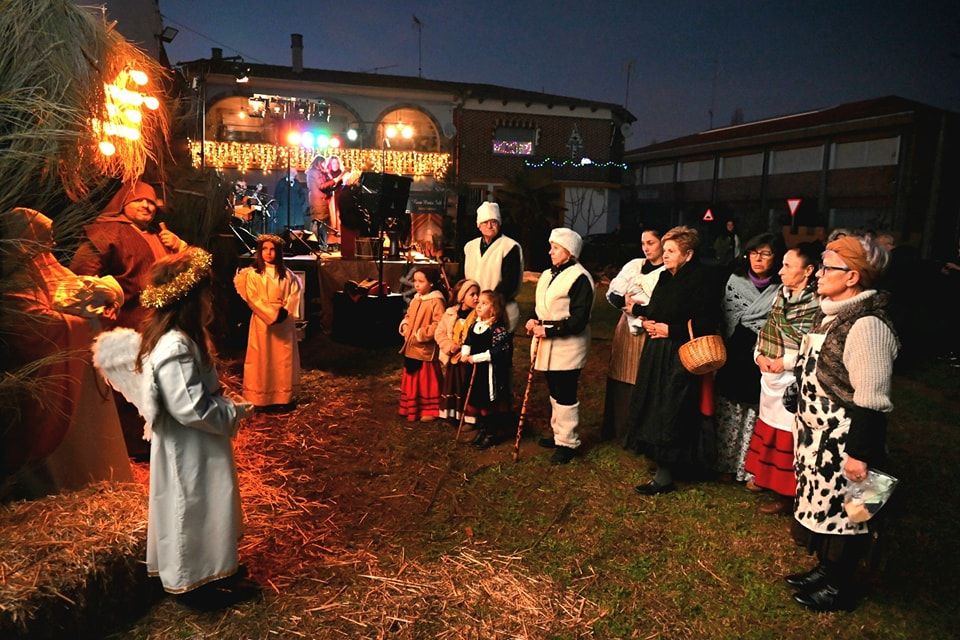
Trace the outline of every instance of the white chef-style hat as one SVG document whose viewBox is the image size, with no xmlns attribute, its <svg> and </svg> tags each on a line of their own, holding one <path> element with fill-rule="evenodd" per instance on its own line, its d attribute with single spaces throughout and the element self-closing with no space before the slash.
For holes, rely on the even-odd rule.
<svg viewBox="0 0 960 640">
<path fill-rule="evenodd" d="M 583 241 L 580 235 L 571 229 L 563 227 L 553 228 L 549 237 L 549 242 L 558 244 L 569 252 L 575 258 L 579 258 L 582 248 Z"/>
</svg>

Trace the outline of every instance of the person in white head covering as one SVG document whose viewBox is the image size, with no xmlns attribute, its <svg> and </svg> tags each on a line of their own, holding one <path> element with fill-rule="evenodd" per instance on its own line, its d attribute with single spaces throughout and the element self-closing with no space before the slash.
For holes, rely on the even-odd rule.
<svg viewBox="0 0 960 640">
<path fill-rule="evenodd" d="M 484 202 L 477 208 L 477 225 L 482 236 L 468 242 L 464 248 L 464 278 L 478 282 L 481 290 L 493 290 L 501 294 L 505 301 L 508 320 L 507 324 L 510 331 L 515 331 L 519 321 L 519 308 L 515 300 L 522 282 L 523 268 L 522 248 L 517 242 L 501 233 L 501 217 L 499 205 L 493 202 Z"/>
<path fill-rule="evenodd" d="M 534 336 L 531 345 L 531 358 L 535 357 L 534 369 L 545 373 L 550 395 L 552 437 L 539 440 L 540 446 L 555 449 L 550 463 L 566 464 L 573 458 L 581 442 L 577 430 L 579 422 L 579 402 L 577 396 L 579 375 L 585 365 L 590 343 L 589 321 L 593 303 L 594 283 L 588 271 L 577 262 L 582 248 L 582 238 L 570 228 L 554 228 L 550 236 L 550 256 L 552 267 L 541 275 L 536 288 L 535 303 L 536 318 L 529 319 L 525 326 L 527 333 Z"/>
</svg>

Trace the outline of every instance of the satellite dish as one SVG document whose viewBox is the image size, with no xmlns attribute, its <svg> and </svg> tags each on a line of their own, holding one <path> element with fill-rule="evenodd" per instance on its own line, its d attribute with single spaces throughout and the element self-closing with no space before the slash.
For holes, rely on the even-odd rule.
<svg viewBox="0 0 960 640">
<path fill-rule="evenodd" d="M 456 126 L 451 122 L 446 122 L 442 127 L 443 134 L 448 138 L 452 138 L 456 135 L 457 131 Z"/>
<path fill-rule="evenodd" d="M 631 124 L 626 122 L 620 125 L 620 131 L 624 138 L 626 138 L 630 136 L 632 129 Z"/>
</svg>

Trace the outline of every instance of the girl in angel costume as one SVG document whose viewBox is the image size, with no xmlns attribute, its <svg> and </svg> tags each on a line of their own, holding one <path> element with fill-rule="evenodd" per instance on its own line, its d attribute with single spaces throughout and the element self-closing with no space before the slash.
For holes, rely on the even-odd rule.
<svg viewBox="0 0 960 640">
<path fill-rule="evenodd" d="M 149 501 L 147 536 L 147 569 L 150 576 L 158 576 L 166 592 L 183 595 L 181 601 L 190 606 L 219 607 L 251 597 L 257 593 L 256 585 L 243 579 L 238 560 L 238 540 L 242 529 L 238 482 L 231 441 L 237 432 L 239 421 L 251 411 L 252 404 L 223 395 L 206 326 L 211 318 L 209 280 L 212 256 L 201 249 L 193 248 L 159 260 L 152 271 L 150 285 L 142 292 L 141 303 L 152 311 L 141 327 L 143 335 L 125 327 L 102 334 L 94 345 L 94 362 L 111 384 L 139 409 L 146 422 L 144 437 L 151 442 Z"/>
</svg>

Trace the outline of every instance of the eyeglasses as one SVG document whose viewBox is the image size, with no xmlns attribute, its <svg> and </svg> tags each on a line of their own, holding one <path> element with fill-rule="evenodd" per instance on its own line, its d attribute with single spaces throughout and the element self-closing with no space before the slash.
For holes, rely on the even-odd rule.
<svg viewBox="0 0 960 640">
<path fill-rule="evenodd" d="M 760 257 L 766 259 L 772 258 L 774 256 L 773 252 L 764 250 L 764 251 L 752 250 L 748 252 L 748 256 L 752 258 Z"/>
<path fill-rule="evenodd" d="M 827 265 L 820 265 L 816 272 L 838 271 L 845 272 L 849 272 L 854 270 L 848 267 L 833 266 Z"/>
</svg>

